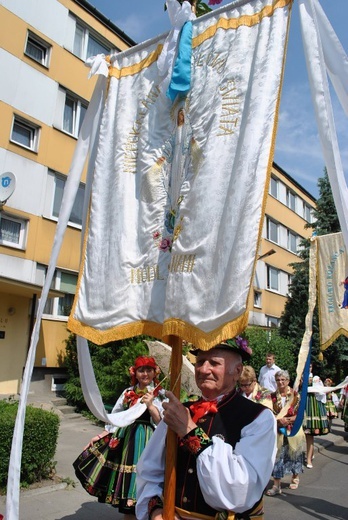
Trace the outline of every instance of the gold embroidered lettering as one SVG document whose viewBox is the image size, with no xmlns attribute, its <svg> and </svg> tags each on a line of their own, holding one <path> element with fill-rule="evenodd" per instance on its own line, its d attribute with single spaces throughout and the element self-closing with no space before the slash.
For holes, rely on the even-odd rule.
<svg viewBox="0 0 348 520">
<path fill-rule="evenodd" d="M 131 268 L 130 278 L 131 284 L 139 284 L 152 282 L 156 280 L 163 280 L 159 272 L 159 268 L 158 264 L 153 266 L 146 266 L 139 268 Z"/>
<path fill-rule="evenodd" d="M 124 159 L 123 172 L 136 174 L 136 169 L 138 153 L 138 145 L 140 132 L 145 118 L 153 104 L 155 103 L 160 91 L 159 87 L 156 84 L 149 92 L 145 98 L 140 102 L 141 108 L 138 110 L 136 119 L 123 147 L 124 153 Z"/>
<path fill-rule="evenodd" d="M 182 273 L 185 272 L 191 273 L 193 270 L 195 262 L 196 255 L 192 254 L 190 255 L 172 255 L 171 262 L 169 266 L 169 271 L 172 272 Z"/>
<path fill-rule="evenodd" d="M 240 100 L 237 94 L 236 79 L 230 79 L 224 84 L 220 86 L 221 102 L 221 109 L 219 130 L 217 136 L 233 135 L 234 134 L 239 121 L 240 107 Z"/>
</svg>

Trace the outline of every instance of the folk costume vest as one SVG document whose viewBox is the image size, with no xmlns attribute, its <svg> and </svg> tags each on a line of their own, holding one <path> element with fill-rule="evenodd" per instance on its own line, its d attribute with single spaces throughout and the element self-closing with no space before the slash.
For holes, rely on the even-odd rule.
<svg viewBox="0 0 348 520">
<path fill-rule="evenodd" d="M 246 399 L 234 391 L 222 399 L 217 406 L 217 413 L 208 413 L 198 420 L 197 425 L 211 438 L 216 435 L 220 437 L 234 448 L 236 444 L 241 438 L 241 430 L 250 423 L 264 410 L 264 406 Z M 196 469 L 196 460 L 195 456 L 187 451 L 184 447 L 179 445 L 177 456 L 177 474 L 176 497 L 175 503 L 177 507 L 193 512 L 214 517 L 217 512 L 205 502 L 198 481 Z M 185 403 L 185 407 L 190 407 L 191 403 Z M 237 517 L 243 518 L 244 514 Z"/>
</svg>

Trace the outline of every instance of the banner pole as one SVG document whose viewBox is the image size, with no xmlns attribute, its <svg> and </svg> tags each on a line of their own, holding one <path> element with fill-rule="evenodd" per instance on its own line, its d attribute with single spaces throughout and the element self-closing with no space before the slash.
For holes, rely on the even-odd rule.
<svg viewBox="0 0 348 520">
<path fill-rule="evenodd" d="M 166 520 L 174 520 L 175 506 L 176 476 L 177 442 L 177 434 L 172 430 L 168 428 L 167 436 L 166 451 L 165 479 L 164 494 L 164 503 L 163 518 Z M 181 377 L 180 377 L 182 366 L 182 339 L 178 336 L 171 335 L 163 340 L 172 348 L 171 363 L 171 368 L 170 389 L 178 399 L 180 399 Z"/>
</svg>

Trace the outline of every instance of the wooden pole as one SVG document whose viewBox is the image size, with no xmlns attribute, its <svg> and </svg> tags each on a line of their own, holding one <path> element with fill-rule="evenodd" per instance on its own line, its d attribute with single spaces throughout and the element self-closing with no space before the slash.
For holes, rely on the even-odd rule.
<svg viewBox="0 0 348 520">
<path fill-rule="evenodd" d="M 177 443 L 177 434 L 168 428 L 167 437 L 165 474 L 164 491 L 164 505 L 163 516 L 164 520 L 174 520 L 175 510 L 176 475 Z M 163 339 L 172 348 L 171 361 L 171 370 L 170 389 L 179 400 L 180 398 L 182 359 L 182 339 L 178 336 L 171 335 Z M 191 0 L 192 12 L 196 14 L 196 6 L 197 0 Z"/>
<path fill-rule="evenodd" d="M 166 455 L 165 477 L 164 498 L 164 507 L 163 516 L 164 520 L 174 520 L 176 481 L 176 467 L 177 445 L 177 434 L 169 428 L 168 430 L 167 436 Z M 180 337 L 171 335 L 167 337 L 165 342 L 172 347 L 171 364 L 171 370 L 170 389 L 178 399 L 180 399 L 181 377 L 180 377 L 182 365 L 182 341 Z"/>
</svg>

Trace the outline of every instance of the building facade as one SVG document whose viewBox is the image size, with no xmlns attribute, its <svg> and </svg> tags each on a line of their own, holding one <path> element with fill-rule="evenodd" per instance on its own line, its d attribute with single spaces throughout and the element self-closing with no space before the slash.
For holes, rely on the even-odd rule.
<svg viewBox="0 0 348 520">
<path fill-rule="evenodd" d="M 266 328 L 279 326 L 281 317 L 289 291 L 293 269 L 289 264 L 300 261 L 298 254 L 300 248 L 301 240 L 311 236 L 312 231 L 304 227 L 313 221 L 313 212 L 316 202 L 315 198 L 302 187 L 289 175 L 277 165 L 273 163 L 272 171 L 266 203 L 264 220 L 259 255 L 256 267 L 253 289 L 250 296 L 250 304 L 249 325 L 260 326 Z"/>
<path fill-rule="evenodd" d="M 50 257 L 63 191 L 80 127 L 95 85 L 95 79 L 87 80 L 89 71 L 84 64 L 87 57 L 102 53 L 106 54 L 127 49 L 136 43 L 85 0 L 0 0 L 0 58 L 2 65 L 0 85 L 0 173 L 13 172 L 16 177 L 16 190 L 2 207 L 0 227 L 0 394 L 11 394 L 19 391 L 37 305 Z M 79 251 L 84 184 L 82 179 L 58 261 L 54 284 L 45 310 L 35 362 L 36 367 L 59 368 L 64 355 L 67 317 L 75 290 L 79 263 Z"/>
</svg>

